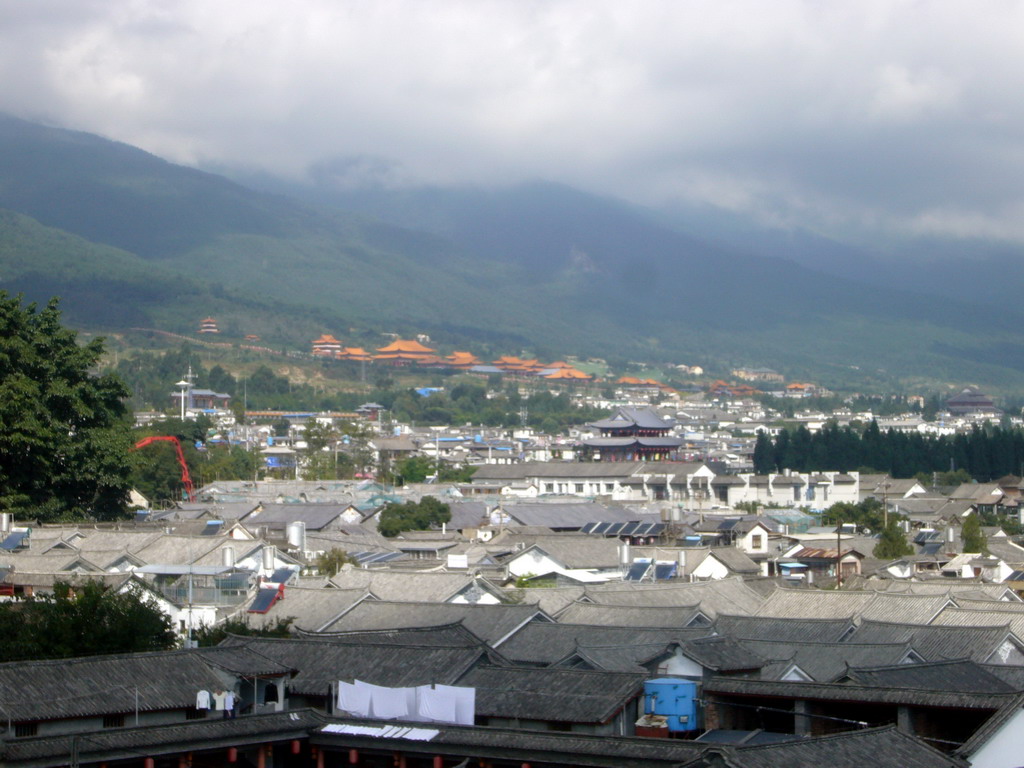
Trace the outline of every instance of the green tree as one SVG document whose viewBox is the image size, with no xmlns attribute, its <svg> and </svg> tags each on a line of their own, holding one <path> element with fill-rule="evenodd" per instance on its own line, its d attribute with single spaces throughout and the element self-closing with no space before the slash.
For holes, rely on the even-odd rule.
<svg viewBox="0 0 1024 768">
<path fill-rule="evenodd" d="M 413 530 L 426 530 L 451 520 L 450 507 L 431 496 L 424 496 L 419 502 L 391 503 L 387 504 L 380 514 L 378 525 L 378 531 L 385 537 L 393 537 L 404 531 Z"/>
<path fill-rule="evenodd" d="M 823 525 L 855 524 L 858 528 L 862 528 L 872 531 L 881 531 L 884 527 L 884 512 L 882 503 L 875 498 L 869 498 L 859 503 L 837 502 L 824 511 L 821 519 Z M 890 520 L 895 519 L 893 515 L 890 515 Z"/>
<path fill-rule="evenodd" d="M 86 518 L 115 519 L 125 515 L 130 482 L 127 454 L 131 446 L 125 399 L 130 393 L 115 375 L 97 375 L 93 373 L 104 348 L 101 339 L 79 346 L 76 333 L 61 325 L 57 299 L 51 300 L 43 310 L 0 291 L 0 492 L 0 506 L 20 516 L 46 520 Z"/>
<path fill-rule="evenodd" d="M 338 473 L 337 450 L 330 450 L 335 444 L 339 436 L 333 424 L 311 420 L 306 423 L 303 437 L 306 445 L 305 463 L 302 470 L 303 478 L 310 480 L 337 479 Z"/>
<path fill-rule="evenodd" d="M 426 481 L 427 477 L 434 474 L 436 461 L 426 456 L 414 456 L 403 460 L 398 464 L 397 473 L 402 479 L 404 483 L 421 483 Z"/>
<path fill-rule="evenodd" d="M 296 617 L 279 618 L 272 625 L 262 628 L 253 628 L 245 620 L 231 619 L 212 627 L 203 625 L 194 631 L 194 638 L 200 647 L 209 647 L 218 645 L 230 635 L 281 638 L 292 637 L 291 626 Z"/>
<path fill-rule="evenodd" d="M 981 529 L 981 522 L 979 516 L 974 513 L 964 518 L 961 531 L 961 535 L 964 553 L 972 553 L 987 554 L 988 551 L 986 539 Z"/>
<path fill-rule="evenodd" d="M 753 456 L 754 471 L 758 474 L 769 474 L 775 471 L 776 467 L 774 459 L 774 448 L 770 437 L 763 431 L 758 431 Z"/>
<path fill-rule="evenodd" d="M 889 518 L 888 526 L 883 529 L 878 543 L 873 550 L 873 557 L 885 560 L 890 560 L 914 553 L 914 549 L 909 543 L 895 515 Z"/>
<path fill-rule="evenodd" d="M 353 558 L 344 550 L 338 548 L 334 548 L 318 555 L 315 561 L 315 566 L 320 575 L 330 577 L 336 575 L 341 569 L 343 565 L 347 564 L 358 565 L 358 561 Z"/>
<path fill-rule="evenodd" d="M 99 581 L 88 581 L 73 589 L 66 583 L 55 583 L 53 594 L 31 597 L 24 600 L 0 604 L 0 661 L 53 658 L 172 649 L 177 641 L 170 619 L 158 606 L 139 591 L 116 592 L 105 588 Z"/>
</svg>

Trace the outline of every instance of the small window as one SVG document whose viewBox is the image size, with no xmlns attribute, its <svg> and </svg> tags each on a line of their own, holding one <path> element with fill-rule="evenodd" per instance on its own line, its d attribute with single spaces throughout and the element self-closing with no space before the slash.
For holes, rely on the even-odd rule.
<svg viewBox="0 0 1024 768">
<path fill-rule="evenodd" d="M 614 488 L 614 484 L 612 483 L 605 483 L 605 492 L 609 494 L 613 492 Z"/>
<path fill-rule="evenodd" d="M 582 483 L 576 483 L 575 486 L 575 492 L 580 494 L 584 493 L 584 484 Z"/>
<path fill-rule="evenodd" d="M 756 535 L 751 538 L 751 548 L 755 550 L 759 550 L 763 549 L 763 535 Z"/>
<path fill-rule="evenodd" d="M 545 483 L 544 487 L 545 489 L 545 493 L 554 493 L 554 484 L 552 483 Z"/>
<path fill-rule="evenodd" d="M 36 736 L 38 732 L 38 722 L 28 722 L 26 723 L 16 723 L 14 727 L 14 733 L 15 737 L 29 737 Z"/>
<path fill-rule="evenodd" d="M 208 715 L 208 710 L 202 709 L 191 709 L 186 712 L 186 720 L 193 720 L 206 719 Z"/>
<path fill-rule="evenodd" d="M 122 728 L 125 724 L 125 718 L 124 714 L 110 714 L 103 717 L 103 728 Z"/>
</svg>

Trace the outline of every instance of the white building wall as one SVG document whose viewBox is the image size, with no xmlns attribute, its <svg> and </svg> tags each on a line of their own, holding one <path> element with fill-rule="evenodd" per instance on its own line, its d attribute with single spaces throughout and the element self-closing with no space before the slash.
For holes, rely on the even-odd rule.
<svg viewBox="0 0 1024 768">
<path fill-rule="evenodd" d="M 1009 718 L 995 734 L 973 754 L 969 758 L 970 765 L 974 768 L 1019 768 L 1022 764 L 1022 755 L 1024 755 L 1024 710 L 1019 709 L 1013 716 Z"/>
<path fill-rule="evenodd" d="M 727 578 L 730 574 L 728 568 L 713 556 L 709 554 L 692 572 L 692 578 L 699 580 L 715 580 Z"/>
</svg>

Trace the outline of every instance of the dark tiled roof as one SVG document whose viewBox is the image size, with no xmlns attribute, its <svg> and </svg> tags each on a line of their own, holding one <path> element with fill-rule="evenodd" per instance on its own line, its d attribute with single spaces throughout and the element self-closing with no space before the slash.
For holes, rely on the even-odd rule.
<svg viewBox="0 0 1024 768">
<path fill-rule="evenodd" d="M 555 624 L 540 622 L 532 622 L 526 625 L 499 647 L 500 652 L 509 659 L 529 664 L 553 664 L 572 654 L 578 647 L 591 648 L 627 647 L 634 644 L 647 646 L 655 645 L 663 648 L 674 642 L 682 642 L 710 635 L 708 628 L 692 629 L 671 628 L 663 629 L 629 626 L 567 624 Z"/>
<path fill-rule="evenodd" d="M 642 693 L 644 681 L 648 675 L 641 673 L 616 673 L 557 668 L 535 668 L 479 666 L 460 678 L 458 685 L 476 688 L 476 715 L 521 719 L 589 723 L 604 723 L 629 701 Z"/>
<path fill-rule="evenodd" d="M 704 693 L 721 693 L 745 696 L 774 697 L 785 699 L 799 699 L 900 704 L 970 709 L 997 709 L 1017 695 L 1010 693 L 978 693 L 904 689 L 900 688 L 874 687 L 859 685 L 755 680 L 730 676 L 726 677 L 716 677 L 704 683 Z"/>
<path fill-rule="evenodd" d="M 850 619 L 797 619 L 744 616 L 718 615 L 713 628 L 720 634 L 740 638 L 757 640 L 829 642 L 837 642 L 854 625 Z"/>
<path fill-rule="evenodd" d="M 1003 626 L 967 627 L 931 625 L 925 626 L 864 620 L 853 634 L 848 638 L 850 642 L 863 643 L 908 643 L 926 660 L 960 659 L 969 658 L 978 662 L 986 662 L 1007 639 L 1009 635 L 1008 624 Z"/>
<path fill-rule="evenodd" d="M 141 711 L 174 709 L 194 706 L 197 690 L 216 690 L 224 683 L 201 655 L 187 651 L 113 655 L 42 661 L 0 663 L 0 701 L 6 716 L 15 721 L 73 718 L 101 714 L 134 712 L 137 703 Z M 266 667 L 282 668 L 265 660 Z"/>
<path fill-rule="evenodd" d="M 831 682 L 846 673 L 850 666 L 864 667 L 880 664 L 900 664 L 912 649 L 907 643 L 879 644 L 859 644 L 846 642 L 816 643 L 743 639 L 741 644 L 773 663 L 762 670 L 762 679 L 775 679 L 784 674 L 794 665 L 817 682 Z"/>
<path fill-rule="evenodd" d="M 765 659 L 750 650 L 742 644 L 731 638 L 718 636 L 694 640 L 684 645 L 684 654 L 698 663 L 705 668 L 720 672 L 732 672 L 759 669 L 764 665 Z"/>
<path fill-rule="evenodd" d="M 826 765 L 830 768 L 935 768 L 966 768 L 967 763 L 960 759 L 943 753 L 927 745 L 920 740 L 901 732 L 894 726 L 847 732 L 824 736 L 756 746 L 726 747 L 714 747 L 697 760 L 684 764 L 683 768 L 710 768 L 714 766 L 727 766 L 731 768 L 778 768 L 782 766 L 811 766 Z"/>
<path fill-rule="evenodd" d="M 228 745 L 262 744 L 274 739 L 300 738 L 322 723 L 323 717 L 309 710 L 224 719 L 199 720 L 167 725 L 92 731 L 78 742 L 79 760 L 99 764 L 109 759 L 128 759 L 139 761 L 141 755 L 179 753 L 185 745 L 193 744 L 198 748 L 207 748 L 221 741 Z M 55 736 L 11 740 L 4 744 L 4 757 L 7 765 L 35 760 L 47 765 L 68 764 L 69 738 L 66 733 Z"/>
<path fill-rule="evenodd" d="M 440 604 L 373 601 L 363 601 L 324 630 L 329 632 L 363 630 L 375 630 L 413 628 L 460 622 L 474 634 L 494 645 L 528 622 L 539 619 L 546 620 L 545 615 L 532 605 L 444 603 Z"/>
<path fill-rule="evenodd" d="M 980 665 L 968 660 L 910 664 L 898 664 L 884 667 L 850 668 L 842 681 L 865 686 L 953 692 L 996 693 L 1015 692 L 1019 689 L 987 671 Z"/>
<path fill-rule="evenodd" d="M 248 638 L 230 638 L 225 644 L 241 644 L 256 652 L 300 670 L 288 685 L 292 692 L 326 697 L 332 682 L 358 679 L 372 684 L 390 687 L 418 686 L 432 683 L 451 684 L 472 667 L 487 658 L 486 651 L 472 647 L 452 648 L 365 642 L 334 642 L 326 640 Z"/>
</svg>

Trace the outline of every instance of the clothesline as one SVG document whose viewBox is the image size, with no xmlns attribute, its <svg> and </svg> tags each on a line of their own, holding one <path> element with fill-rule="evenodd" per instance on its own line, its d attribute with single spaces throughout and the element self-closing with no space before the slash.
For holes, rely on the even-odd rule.
<svg viewBox="0 0 1024 768">
<path fill-rule="evenodd" d="M 393 688 L 378 686 L 356 680 L 352 683 L 339 680 L 337 688 L 337 708 L 356 717 L 441 722 L 463 725 L 473 725 L 475 720 L 475 688 L 436 684 L 413 687 Z"/>
</svg>

